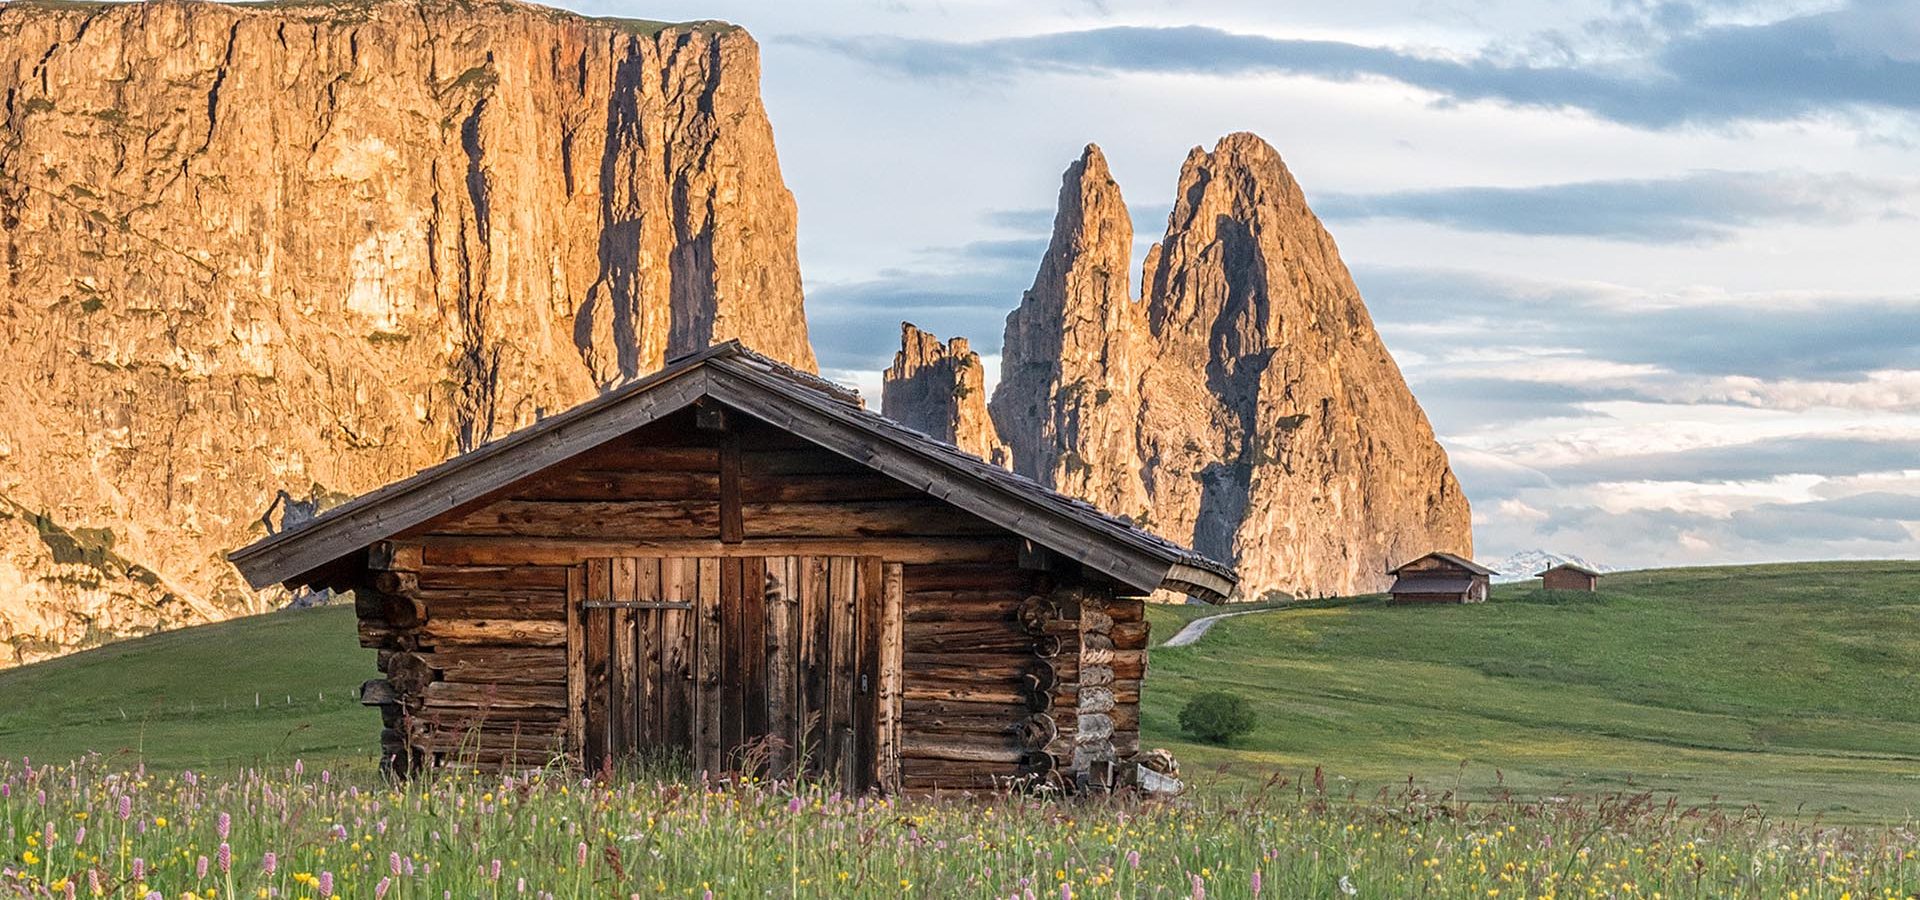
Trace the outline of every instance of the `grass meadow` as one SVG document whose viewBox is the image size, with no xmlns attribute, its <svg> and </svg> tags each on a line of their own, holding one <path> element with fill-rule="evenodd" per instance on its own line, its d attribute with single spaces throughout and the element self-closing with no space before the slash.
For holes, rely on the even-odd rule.
<svg viewBox="0 0 1920 900">
<path fill-rule="evenodd" d="M 135 640 L 0 674 L 0 780 L 0 896 L 180 898 L 805 897 L 1756 897 L 1827 898 L 1908 897 L 1920 892 L 1913 814 L 1920 804 L 1920 563 L 1834 563 L 1633 573 L 1609 577 L 1600 595 L 1556 595 L 1511 585 L 1480 606 L 1395 608 L 1375 598 L 1318 601 L 1226 620 L 1194 646 L 1154 651 L 1142 713 L 1146 744 L 1174 749 L 1190 788 L 1176 801 L 966 796 L 888 800 L 842 797 L 815 785 L 713 783 L 643 772 L 602 784 L 557 771 L 516 778 L 447 774 L 403 786 L 384 783 L 372 770 L 377 717 L 351 697 L 373 668 L 344 608 L 282 613 Z M 1225 748 L 1188 742 L 1173 725 L 1180 703 L 1200 690 L 1226 687 L 1254 701 L 1257 731 Z M 1156 638 L 1210 609 L 1152 608 Z"/>
</svg>

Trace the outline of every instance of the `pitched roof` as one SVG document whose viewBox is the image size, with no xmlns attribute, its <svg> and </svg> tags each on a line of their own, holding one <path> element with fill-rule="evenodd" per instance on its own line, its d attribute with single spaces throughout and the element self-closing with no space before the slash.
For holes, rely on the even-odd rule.
<svg viewBox="0 0 1920 900">
<path fill-rule="evenodd" d="M 1397 574 L 1411 566 L 1428 559 L 1439 559 L 1465 569 L 1477 575 L 1490 575 L 1495 574 L 1493 570 L 1464 557 L 1443 551 L 1436 551 L 1424 555 L 1393 569 L 1389 570 L 1388 574 Z"/>
<path fill-rule="evenodd" d="M 1139 590 L 1168 587 L 1217 600 L 1230 594 L 1238 579 L 1231 568 L 1046 487 L 858 406 L 857 395 L 821 378 L 797 370 L 729 341 L 672 361 L 665 368 L 476 449 L 342 504 L 309 521 L 234 551 L 229 558 L 254 587 L 300 580 L 354 552 L 687 406 L 708 396 L 895 478 Z"/>
<path fill-rule="evenodd" d="M 1569 570 L 1598 578 L 1602 573 L 1586 566 L 1571 562 L 1563 562 L 1535 574 L 1531 577 L 1542 577 L 1555 570 Z"/>
</svg>

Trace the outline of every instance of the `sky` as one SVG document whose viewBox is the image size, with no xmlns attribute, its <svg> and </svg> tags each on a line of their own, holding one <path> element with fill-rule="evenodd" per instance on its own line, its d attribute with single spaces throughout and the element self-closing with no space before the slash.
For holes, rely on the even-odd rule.
<svg viewBox="0 0 1920 900">
<path fill-rule="evenodd" d="M 874 396 L 904 318 L 943 336 L 966 335 L 994 372 L 1004 322 L 1040 262 L 1062 171 L 1090 141 L 1103 147 L 1133 214 L 1141 253 L 1164 232 L 1181 159 L 1231 131 L 1255 131 L 1277 148 L 1335 238 L 1387 343 L 1432 421 L 1474 508 L 1476 555 L 1487 561 L 1537 548 L 1619 567 L 1920 555 L 1920 1 L 1652 2 L 1648 0 L 1346 0 L 1340 3 L 1245 0 L 912 0 L 808 2 L 576 0 L 565 5 L 594 14 L 678 20 L 719 18 L 746 26 L 763 45 L 763 89 L 787 182 L 800 204 L 800 250 L 812 336 L 825 373 Z"/>
</svg>

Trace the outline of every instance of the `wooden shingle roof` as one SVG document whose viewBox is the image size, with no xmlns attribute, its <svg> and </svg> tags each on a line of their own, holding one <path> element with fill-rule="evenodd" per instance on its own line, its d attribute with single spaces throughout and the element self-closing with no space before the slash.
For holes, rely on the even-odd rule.
<svg viewBox="0 0 1920 900">
<path fill-rule="evenodd" d="M 1478 575 L 1490 575 L 1494 574 L 1493 570 L 1464 557 L 1448 552 L 1436 551 L 1421 556 L 1393 569 L 1387 573 L 1397 575 L 1407 568 L 1426 559 L 1439 559 Z"/>
<path fill-rule="evenodd" d="M 746 413 L 903 482 L 1138 590 L 1166 588 L 1218 600 L 1230 595 L 1238 579 L 1231 568 L 933 438 L 860 407 L 857 395 L 831 382 L 797 370 L 729 341 L 671 362 L 665 368 L 469 452 L 335 507 L 313 519 L 234 551 L 229 558 L 252 585 L 295 584 L 374 543 L 708 397 Z"/>
</svg>

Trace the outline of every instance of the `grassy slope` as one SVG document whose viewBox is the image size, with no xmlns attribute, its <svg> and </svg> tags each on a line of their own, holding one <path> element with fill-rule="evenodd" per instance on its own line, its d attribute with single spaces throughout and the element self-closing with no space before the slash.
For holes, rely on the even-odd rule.
<svg viewBox="0 0 1920 900">
<path fill-rule="evenodd" d="M 1149 743 L 1161 741 L 1185 761 L 1189 777 L 1255 778 L 1277 769 L 1298 773 L 1323 764 L 1332 782 L 1367 792 L 1408 778 L 1483 796 L 1500 784 L 1526 794 L 1641 788 L 1674 791 L 1685 801 L 1756 802 L 1775 812 L 1846 818 L 1905 819 L 1920 807 L 1920 563 L 1831 563 L 1635 573 L 1608 577 L 1605 593 L 1570 599 L 1519 586 L 1497 588 L 1494 603 L 1472 606 L 1394 608 L 1375 598 L 1226 620 L 1193 647 L 1155 651 L 1143 717 Z M 1186 744 L 1177 735 L 1176 710 L 1191 694 L 1218 684 L 1254 699 L 1262 726 L 1229 750 Z M 1170 634 L 1189 611 L 1154 611 L 1156 634 Z"/>
<path fill-rule="evenodd" d="M 1609 577 L 1605 594 L 1559 602 L 1522 587 L 1497 588 L 1495 602 L 1469 607 L 1396 608 L 1368 598 L 1226 620 L 1194 647 L 1155 651 L 1144 711 L 1147 745 L 1174 748 L 1192 780 L 1257 780 L 1277 770 L 1296 775 L 1323 764 L 1332 784 L 1368 792 L 1415 777 L 1424 785 L 1486 794 L 1502 776 L 1507 787 L 1529 794 L 1642 787 L 1677 791 L 1685 801 L 1759 802 L 1776 812 L 1904 820 L 1920 803 L 1920 563 L 1839 563 L 1732 569 L 1672 570 Z M 136 640 L 0 674 L 0 756 L 68 757 L 90 749 L 142 757 L 162 768 L 224 766 L 297 755 L 336 767 L 370 767 L 378 717 L 353 703 L 350 691 L 373 672 L 372 653 L 356 647 L 349 608 L 263 616 Z M 1173 721 L 1180 704 L 1195 692 L 1220 684 L 1256 700 L 1263 727 L 1228 750 L 1184 743 Z M 1159 639 L 1208 609 L 1153 608 Z"/>
<path fill-rule="evenodd" d="M 359 648 L 350 605 L 274 613 L 126 641 L 31 666 L 0 672 L 0 756 L 65 760 L 89 751 L 141 759 L 163 769 L 225 767 L 302 756 L 308 760 L 371 769 L 377 749 L 378 716 L 352 699 L 355 688 L 375 673 L 373 652 Z"/>
</svg>

